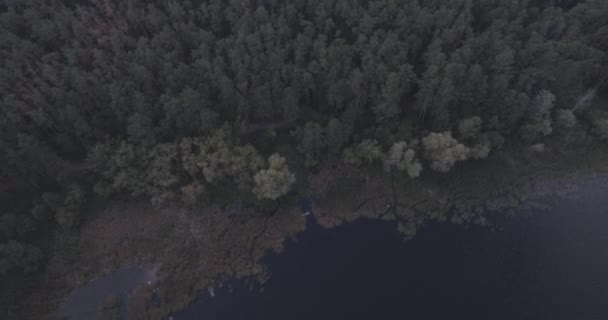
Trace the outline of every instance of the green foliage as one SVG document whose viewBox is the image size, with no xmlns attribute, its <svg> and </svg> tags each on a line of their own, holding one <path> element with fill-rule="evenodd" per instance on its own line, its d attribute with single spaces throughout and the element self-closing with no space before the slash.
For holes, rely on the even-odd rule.
<svg viewBox="0 0 608 320">
<path fill-rule="evenodd" d="M 18 227 L 18 216 L 13 212 L 4 212 L 0 214 L 0 234 L 3 239 L 8 239 L 12 238 L 16 235 Z"/>
<path fill-rule="evenodd" d="M 381 160 L 384 156 L 384 155 L 377 141 L 375 140 L 366 139 L 353 148 L 348 148 L 344 150 L 343 155 L 343 161 L 349 165 L 360 166 L 365 165 L 369 166 L 376 161 Z"/>
<path fill-rule="evenodd" d="M 180 181 L 177 173 L 178 169 L 176 160 L 178 156 L 177 151 L 177 146 L 174 144 L 158 144 L 142 152 L 143 160 L 146 165 L 145 173 L 143 178 L 144 182 L 145 193 L 151 197 L 152 203 L 156 204 L 160 204 L 173 199 L 174 195 L 172 191 L 176 188 Z"/>
<path fill-rule="evenodd" d="M 492 142 L 492 138 L 500 140 L 501 137 L 491 137 L 496 134 L 482 133 L 482 128 L 483 120 L 478 116 L 461 120 L 458 125 L 458 136 L 460 140 L 468 145 L 469 151 L 468 159 L 482 159 L 487 157 L 492 150 L 493 144 L 498 147 L 503 142 L 499 141 Z"/>
<path fill-rule="evenodd" d="M 559 127 L 565 130 L 571 129 L 575 127 L 577 124 L 577 119 L 573 111 L 569 109 L 560 109 L 556 111 L 556 122 Z"/>
<path fill-rule="evenodd" d="M 308 122 L 304 127 L 293 133 L 298 138 L 299 142 L 297 149 L 305 158 L 304 161 L 304 165 L 308 167 L 313 167 L 317 165 L 322 155 L 325 146 L 323 129 L 318 123 Z"/>
<path fill-rule="evenodd" d="M 17 272 L 31 273 L 37 271 L 40 267 L 42 256 L 41 250 L 31 245 L 25 244 L 12 240 L 8 241 L 8 242 L 0 244 L 0 276 L 4 276 L 12 272 L 19 271 Z"/>
<path fill-rule="evenodd" d="M 545 144 L 539 143 L 538 144 L 534 144 L 529 147 L 529 148 L 531 151 L 541 153 L 545 151 Z"/>
<path fill-rule="evenodd" d="M 438 133 L 433 132 L 422 139 L 422 144 L 424 148 L 424 154 L 426 159 L 430 161 L 430 167 L 434 170 L 440 172 L 449 172 L 456 162 L 466 160 L 469 156 L 471 150 L 453 138 L 450 132 Z"/>
<path fill-rule="evenodd" d="M 181 164 L 192 180 L 203 180 L 207 183 L 211 184 L 219 180 L 232 179 L 243 190 L 251 188 L 252 179 L 253 175 L 259 171 L 263 164 L 263 160 L 255 148 L 249 145 L 243 146 L 236 146 L 232 144 L 224 130 L 220 130 L 208 137 L 186 138 L 180 142 Z"/>
<path fill-rule="evenodd" d="M 93 165 L 95 170 L 98 175 L 98 181 L 93 190 L 101 196 L 108 196 L 114 193 L 121 192 L 126 192 L 136 196 L 144 194 L 144 179 L 146 166 L 142 150 L 129 143 L 123 141 L 118 143 L 99 144 L 94 147 L 89 155 L 89 160 Z"/>
<path fill-rule="evenodd" d="M 74 227 L 79 223 L 81 216 L 81 210 L 84 198 L 84 192 L 80 187 L 76 185 L 71 185 L 68 189 L 65 194 L 63 203 L 61 207 L 59 207 L 55 213 L 55 220 L 62 228 L 66 229 L 70 229 Z"/>
<path fill-rule="evenodd" d="M 268 162 L 269 165 L 267 169 L 260 170 L 254 177 L 255 186 L 253 190 L 254 194 L 260 199 L 266 199 L 275 200 L 287 194 L 296 180 L 294 174 L 290 172 L 285 158 L 277 154 L 274 154 L 269 157 Z"/>
<path fill-rule="evenodd" d="M 408 175 L 412 178 L 416 178 L 420 175 L 422 170 L 422 166 L 416 157 L 415 151 L 407 146 L 407 142 L 401 141 L 393 144 L 393 145 L 389 151 L 387 157 L 384 162 L 385 166 L 389 170 L 393 168 L 402 171 L 407 171 Z"/>
<path fill-rule="evenodd" d="M 326 131 L 325 142 L 327 146 L 327 151 L 330 155 L 335 156 L 339 155 L 341 152 L 343 147 L 346 143 L 348 139 L 348 135 L 345 129 L 340 120 L 332 118 L 327 125 Z"/>
<path fill-rule="evenodd" d="M 490 153 L 492 149 L 491 141 L 486 137 L 488 136 L 483 136 L 481 140 L 475 144 L 470 147 L 469 148 L 469 158 L 474 159 L 482 159 L 487 158 Z"/>
<path fill-rule="evenodd" d="M 586 91 L 584 94 L 577 98 L 575 106 L 572 108 L 572 112 L 584 112 L 589 110 L 597 94 L 597 86 Z"/>
<path fill-rule="evenodd" d="M 185 169 L 191 177 L 196 178 L 202 177 L 206 181 L 211 183 L 215 180 L 220 179 L 228 174 L 228 166 L 231 156 L 230 147 L 224 136 L 220 132 L 207 138 L 202 137 L 192 138 L 185 138 L 180 142 L 180 146 L 182 157 L 182 163 Z"/>
<path fill-rule="evenodd" d="M 399 116 L 402 111 L 400 104 L 402 96 L 409 91 L 410 82 L 415 78 L 411 66 L 407 65 L 403 65 L 401 69 L 404 71 L 400 72 L 391 72 L 386 76 L 386 80 L 382 86 L 379 102 L 372 109 L 379 123 L 385 123 L 395 119 Z"/>
<path fill-rule="evenodd" d="M 60 193 L 52 192 L 47 192 L 42 195 L 42 200 L 45 206 L 49 208 L 53 211 L 57 211 L 60 207 L 62 205 L 63 199 L 61 194 Z"/>
<path fill-rule="evenodd" d="M 93 164 L 98 177 L 98 182 L 94 188 L 97 193 L 103 196 L 124 192 L 134 196 L 144 195 L 150 198 L 153 204 L 158 205 L 180 199 L 189 205 L 193 205 L 203 199 L 205 191 L 210 187 L 230 183 L 242 190 L 250 191 L 253 187 L 253 176 L 263 167 L 263 159 L 252 145 L 239 146 L 232 143 L 226 129 L 222 129 L 209 136 L 202 137 L 184 138 L 178 143 L 155 144 L 151 146 L 135 145 L 124 142 L 104 144 L 95 146 L 89 156 L 89 161 Z"/>
<path fill-rule="evenodd" d="M 464 119 L 459 122 L 458 127 L 458 133 L 459 138 L 463 140 L 476 138 L 480 134 L 481 130 L 482 120 L 479 116 L 475 116 L 475 117 Z"/>
<path fill-rule="evenodd" d="M 529 143 L 534 142 L 541 137 L 549 135 L 553 132 L 552 123 L 551 112 L 555 104 L 555 100 L 556 98 L 554 94 L 547 90 L 541 90 L 535 97 L 530 106 L 525 124 L 520 129 L 520 137 L 524 143 Z"/>
<path fill-rule="evenodd" d="M 247 132 L 270 128 L 280 134 L 300 127 L 297 143 L 306 165 L 313 168 L 325 160 L 340 155 L 349 142 L 375 138 L 387 148 L 392 142 L 419 139 L 421 132 L 446 132 L 462 122 L 456 137 L 472 149 L 476 159 L 487 153 L 488 144 L 474 137 L 480 118 L 485 120 L 483 130 L 498 131 L 505 140 L 535 143 L 553 131 L 552 118 L 562 127 L 571 125 L 572 116 L 560 110 L 553 118 L 550 109 L 570 107 L 578 115 L 586 112 L 599 89 L 606 55 L 604 7 L 600 0 L 588 0 L 575 3 L 517 3 L 500 0 L 490 6 L 482 0 L 455 0 L 448 5 L 434 0 L 422 3 L 382 0 L 329 5 L 320 0 L 305 0 L 286 6 L 277 2 L 186 1 L 145 4 L 139 0 L 129 4 L 113 1 L 101 5 L 91 2 L 72 7 L 36 0 L 27 3 L 10 2 L 1 8 L 0 21 L 4 44 L 0 49 L 4 59 L 0 81 L 2 139 L 0 145 L 3 163 L 2 182 L 21 195 L 38 194 L 71 182 L 74 167 L 81 166 L 85 154 L 108 167 L 96 166 L 103 177 L 94 190 L 107 196 L 120 190 L 133 195 L 148 195 L 160 200 L 175 196 L 157 189 L 178 189 L 182 176 L 174 170 L 183 157 L 171 154 L 183 138 L 203 146 L 203 160 L 184 166 L 207 183 L 233 178 L 235 169 L 225 169 L 232 148 L 217 140 L 216 132 L 224 123 Z M 251 145 L 265 153 L 277 152 L 274 139 L 268 146 Z M 412 127 L 386 140 L 405 122 Z M 230 140 L 245 138 L 244 145 L 252 142 L 251 137 L 231 135 Z M 147 174 L 148 165 L 155 168 L 153 174 Z M 247 174 L 235 174 L 245 182 Z M 382 133 L 382 137 L 361 132 Z"/>
<path fill-rule="evenodd" d="M 604 116 L 604 117 L 597 118 L 593 120 L 593 132 L 601 139 L 605 141 L 608 141 L 608 116 Z"/>
<path fill-rule="evenodd" d="M 30 212 L 33 219 L 40 222 L 45 222 L 49 220 L 51 218 L 52 214 L 50 209 L 48 205 L 45 204 L 42 198 L 39 198 L 34 200 L 31 208 L 31 212 Z"/>
<path fill-rule="evenodd" d="M 250 188 L 252 180 L 252 176 L 263 167 L 263 158 L 254 147 L 248 145 L 244 146 L 239 146 L 234 148 L 232 153 L 229 170 L 230 174 L 234 178 L 238 185 L 242 190 L 246 190 Z"/>
</svg>

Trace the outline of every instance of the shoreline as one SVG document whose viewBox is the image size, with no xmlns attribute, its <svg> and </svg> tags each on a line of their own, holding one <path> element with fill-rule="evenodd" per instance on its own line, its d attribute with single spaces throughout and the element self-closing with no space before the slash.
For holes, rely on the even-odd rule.
<svg viewBox="0 0 608 320">
<path fill-rule="evenodd" d="M 226 216 L 223 209 L 214 207 L 197 210 L 173 209 L 156 210 L 146 205 L 136 204 L 136 210 L 128 203 L 109 205 L 91 221 L 87 222 L 80 233 L 92 250 L 84 256 L 78 257 L 78 262 L 94 261 L 96 257 L 104 257 L 107 261 L 81 268 L 75 267 L 66 272 L 68 279 L 83 279 L 71 284 L 65 280 L 61 286 L 50 286 L 38 293 L 67 292 L 67 288 L 77 288 L 78 284 L 88 283 L 99 275 L 122 266 L 143 263 L 158 265 L 158 294 L 144 287 L 136 291 L 129 302 L 129 311 L 142 314 L 137 319 L 160 319 L 181 309 L 196 300 L 200 293 L 217 280 L 233 278 L 237 279 L 248 278 L 261 283 L 268 279 L 269 273 L 262 260 L 270 252 L 279 253 L 283 250 L 286 240 L 306 231 L 306 222 L 299 212 L 300 208 L 297 204 L 283 210 L 289 212 L 266 216 L 252 217 Z M 454 210 L 453 198 L 437 196 L 442 189 L 433 189 L 437 184 L 415 181 L 420 185 L 429 185 L 428 190 L 419 190 L 415 195 L 426 195 L 426 200 L 398 197 L 400 202 L 418 204 L 402 211 L 384 210 L 379 215 L 373 206 L 390 198 L 390 189 L 378 179 L 372 177 L 363 189 L 360 185 L 358 190 L 342 195 L 358 197 L 359 193 L 370 194 L 369 190 L 386 190 L 384 194 L 353 211 L 337 209 L 322 196 L 314 197 L 312 203 L 314 217 L 320 226 L 327 229 L 364 218 L 395 221 L 398 229 L 405 239 L 413 238 L 417 231 L 429 222 L 468 223 L 488 225 L 489 221 L 478 218 L 495 214 L 490 211 L 468 216 L 449 214 L 445 209 Z M 577 195 L 576 192 L 608 178 L 608 174 L 600 167 L 594 172 L 581 170 L 545 177 L 539 175 L 530 179 L 526 177 L 527 194 L 513 202 L 492 199 L 488 201 L 498 208 L 514 207 L 525 210 L 535 206 L 535 200 L 545 197 L 569 198 Z M 95 235 L 112 225 L 123 225 L 123 233 L 116 234 L 117 240 L 107 237 L 97 240 Z M 160 300 L 169 302 L 151 310 L 147 306 L 156 294 Z M 325 197 L 332 195 L 330 182 L 324 180 L 327 188 Z M 106 252 L 112 252 L 117 255 L 109 259 Z M 433 208 L 429 199 L 441 205 Z M 367 174 L 360 171 L 353 174 L 359 176 Z M 336 199 L 343 204 L 348 204 L 347 200 Z M 399 194 L 408 189 L 399 187 Z M 485 210 L 492 206 L 483 203 Z M 179 219 L 174 219 L 177 210 Z M 61 299 L 65 299 L 65 295 L 60 293 Z M 466 211 L 466 207 L 457 210 Z M 62 277 L 55 274 L 56 279 Z"/>
</svg>

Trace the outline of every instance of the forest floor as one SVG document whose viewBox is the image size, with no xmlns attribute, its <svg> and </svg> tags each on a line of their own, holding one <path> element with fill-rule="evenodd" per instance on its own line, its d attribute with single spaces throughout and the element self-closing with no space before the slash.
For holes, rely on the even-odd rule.
<svg viewBox="0 0 608 320">
<path fill-rule="evenodd" d="M 138 290 L 129 303 L 131 319 L 161 319 L 191 303 L 201 292 L 218 281 L 233 277 L 262 282 L 271 275 L 261 259 L 269 252 L 281 252 L 286 241 L 305 229 L 306 222 L 298 207 L 285 203 L 273 215 L 261 215 L 237 205 L 223 207 L 213 206 L 201 209 L 167 208 L 159 210 L 142 201 L 114 201 L 107 204 L 94 204 L 86 222 L 75 234 L 57 236 L 54 240 L 55 251 L 44 273 L 37 281 L 29 297 L 15 306 L 27 306 L 27 315 L 21 315 L 21 319 L 42 319 L 55 310 L 69 291 L 100 275 L 127 265 L 160 265 L 159 280 L 154 288 L 147 286 Z M 608 173 L 608 146 L 596 144 L 582 152 L 563 154 L 557 149 L 548 148 L 544 153 L 520 153 L 516 158 L 499 154 L 487 160 L 461 164 L 448 175 L 427 173 L 423 180 L 413 180 L 401 175 L 392 176 L 379 168 L 367 171 L 345 166 L 327 166 L 309 177 L 309 196 L 313 201 L 313 212 L 320 225 L 329 228 L 365 217 L 396 221 L 399 229 L 405 238 L 410 238 L 429 221 L 490 225 L 501 216 L 544 204 L 541 200 L 554 195 L 562 197 L 573 196 L 576 188 L 594 176 Z"/>
</svg>

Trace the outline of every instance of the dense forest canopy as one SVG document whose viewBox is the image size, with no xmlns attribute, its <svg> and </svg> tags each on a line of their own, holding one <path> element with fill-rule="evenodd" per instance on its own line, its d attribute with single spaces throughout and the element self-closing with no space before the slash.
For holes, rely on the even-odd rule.
<svg viewBox="0 0 608 320">
<path fill-rule="evenodd" d="M 354 166 L 381 165 L 416 179 L 427 171 L 449 172 L 460 161 L 484 158 L 497 149 L 512 146 L 541 148 L 545 138 L 558 135 L 571 143 L 585 143 L 594 138 L 608 140 L 608 109 L 591 108 L 592 100 L 604 94 L 608 45 L 608 1 L 602 0 L 352 0 L 227 0 L 144 1 L 138 0 L 78 1 L 4 0 L 0 6 L 0 99 L 0 213 L 0 274 L 33 271 L 43 256 L 31 236 L 54 226 L 70 230 L 78 225 L 84 200 L 94 195 L 125 194 L 150 198 L 156 205 L 179 200 L 183 205 L 198 205 L 221 199 L 267 204 L 287 195 L 298 179 L 294 167 L 314 168 L 338 161 Z"/>
</svg>

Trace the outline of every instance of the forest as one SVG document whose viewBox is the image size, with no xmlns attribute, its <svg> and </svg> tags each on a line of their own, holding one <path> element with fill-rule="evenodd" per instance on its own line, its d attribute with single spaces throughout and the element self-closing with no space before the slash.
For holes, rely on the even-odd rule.
<svg viewBox="0 0 608 320">
<path fill-rule="evenodd" d="M 608 0 L 319 0 L 187 0 L 179 1 L 107 0 L 103 1 L 3 0 L 0 9 L 0 279 L 24 276 L 44 270 L 48 239 L 53 233 L 75 231 L 87 217 L 85 207 L 94 199 L 146 199 L 156 206 L 174 205 L 192 207 L 239 202 L 263 212 L 297 195 L 310 172 L 336 165 L 401 173 L 399 179 L 425 179 L 425 175 L 459 170 L 460 162 L 481 161 L 495 152 L 543 151 L 549 140 L 566 151 L 608 139 Z"/>
</svg>

